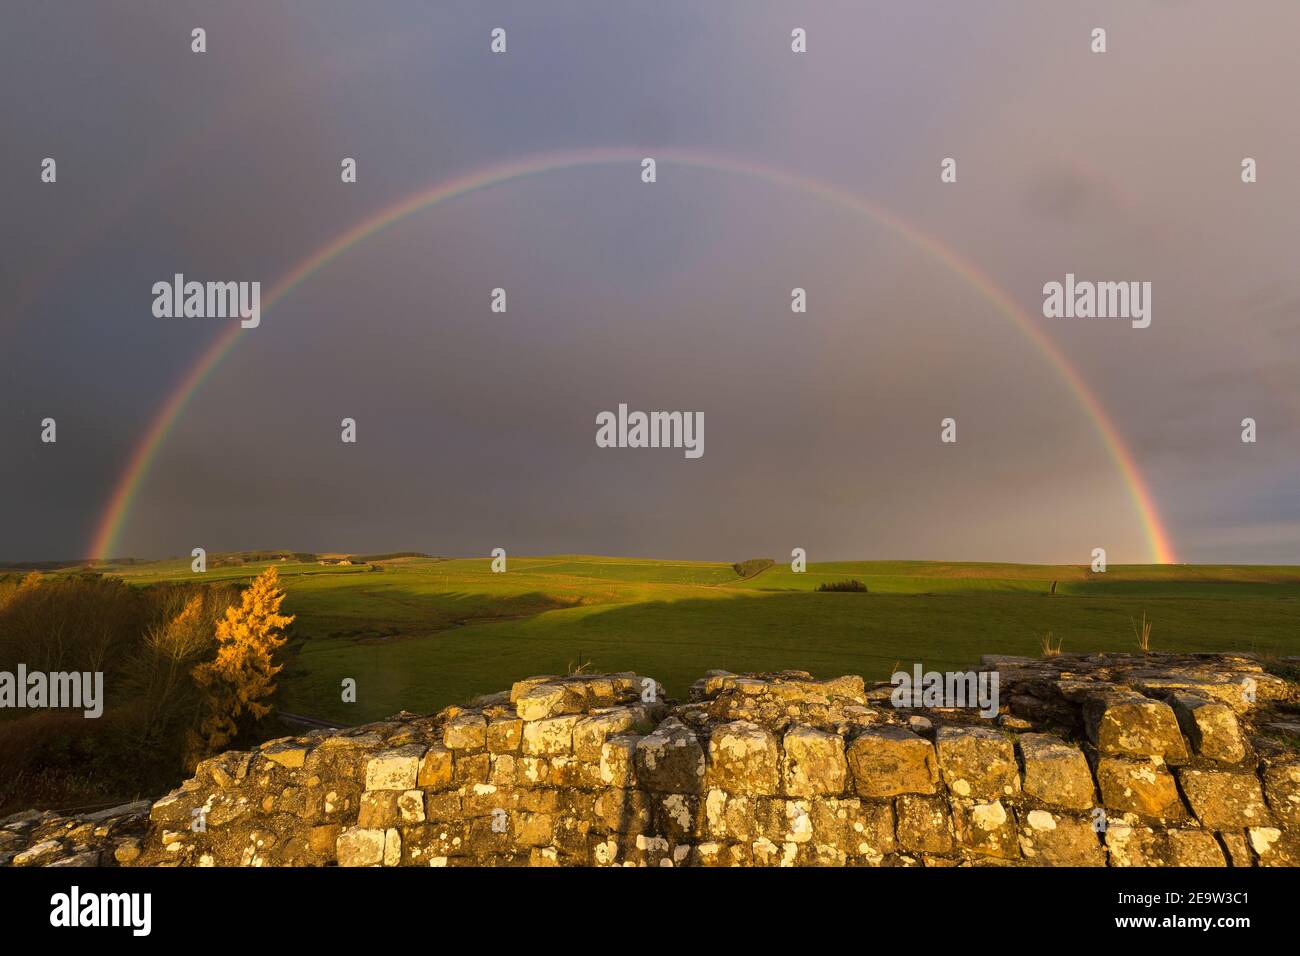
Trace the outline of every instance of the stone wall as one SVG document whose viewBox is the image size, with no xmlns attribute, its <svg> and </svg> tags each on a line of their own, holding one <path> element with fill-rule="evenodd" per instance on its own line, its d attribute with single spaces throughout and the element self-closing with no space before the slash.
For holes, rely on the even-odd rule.
<svg viewBox="0 0 1300 956">
<path fill-rule="evenodd" d="M 634 865 L 638 866 L 907 865 L 1299 865 L 1300 848 L 1300 689 L 1247 656 L 1151 654 L 984 659 L 982 667 L 999 673 L 1001 712 L 990 720 L 969 709 L 895 709 L 889 684 L 867 687 L 859 676 L 818 681 L 801 672 L 748 675 L 711 672 L 692 687 L 687 702 L 666 701 L 656 682 L 634 674 L 531 678 L 504 692 L 429 716 L 401 714 L 381 723 L 272 741 L 253 752 L 227 752 L 200 765 L 194 778 L 148 807 L 134 806 L 86 818 L 22 814 L 0 829 L 0 860 L 15 864 L 240 865 Z"/>
</svg>

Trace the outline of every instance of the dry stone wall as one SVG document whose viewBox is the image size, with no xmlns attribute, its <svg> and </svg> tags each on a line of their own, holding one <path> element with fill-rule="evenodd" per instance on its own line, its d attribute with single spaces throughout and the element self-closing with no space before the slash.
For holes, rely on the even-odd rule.
<svg viewBox="0 0 1300 956">
<path fill-rule="evenodd" d="M 200 765 L 193 779 L 156 802 L 84 818 L 21 814 L 0 828 L 0 861 L 18 865 L 197 865 L 870 866 L 921 865 L 1300 866 L 1300 689 L 1248 657 L 1221 655 L 1063 655 L 1044 659 L 987 657 L 981 666 L 999 675 L 1001 709 L 994 720 L 962 708 L 895 709 L 889 684 L 867 687 L 859 676 L 820 681 L 803 672 L 740 675 L 713 671 L 694 685 L 686 702 L 666 701 L 656 682 L 635 674 L 531 678 L 502 693 L 428 717 L 403 713 L 381 723 L 272 741 L 253 752 L 227 752 Z"/>
</svg>

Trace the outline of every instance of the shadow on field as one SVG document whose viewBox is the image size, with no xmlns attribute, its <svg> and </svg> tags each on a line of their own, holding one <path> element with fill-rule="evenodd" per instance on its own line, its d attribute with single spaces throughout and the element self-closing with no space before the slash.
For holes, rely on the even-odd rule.
<svg viewBox="0 0 1300 956">
<path fill-rule="evenodd" d="M 512 595 L 492 595 L 458 591 L 426 595 L 389 589 L 374 592 L 368 589 L 350 595 L 347 607 L 338 612 L 304 610 L 291 632 L 292 638 L 306 640 L 318 637 L 347 640 L 362 644 L 378 644 L 418 637 L 465 626 L 497 623 L 531 617 L 548 611 L 570 608 L 582 604 L 581 599 L 570 599 L 538 591 Z"/>
<path fill-rule="evenodd" d="M 806 670 L 821 678 L 850 673 L 884 681 L 899 663 L 943 670 L 970 667 L 986 654 L 1041 655 L 1040 635 L 1050 630 L 1066 651 L 1135 651 L 1133 621 L 1145 614 L 1153 621 L 1152 650 L 1231 651 L 1295 654 L 1300 651 L 1293 601 L 1283 594 L 1263 599 L 1249 589 L 1233 598 L 1163 594 L 1075 596 L 1009 592 L 974 592 L 926 594 L 768 593 L 725 599 L 691 599 L 594 609 L 572 623 L 569 639 L 602 669 L 634 669 L 662 679 L 677 696 L 709 668 L 735 671 Z"/>
<path fill-rule="evenodd" d="M 486 594 L 456 595 L 455 608 L 482 606 L 463 626 L 379 645 L 339 641 L 308 641 L 286 681 L 293 711 L 354 722 L 384 717 L 403 708 L 422 713 L 508 688 L 514 680 L 536 675 L 562 674 L 581 664 L 587 672 L 633 671 L 660 679 L 670 695 L 681 699 L 707 670 L 751 671 L 804 670 L 822 678 L 855 673 L 870 681 L 885 680 L 899 666 L 942 670 L 967 669 L 985 654 L 1040 655 L 1040 635 L 1049 630 L 1066 652 L 1134 651 L 1133 621 L 1145 615 L 1152 623 L 1152 650 L 1300 652 L 1293 601 L 1254 597 L 1078 596 L 1012 592 L 969 592 L 926 595 L 794 592 L 713 592 L 710 596 L 626 604 L 564 607 L 544 613 L 516 613 L 547 595 L 524 595 L 511 602 Z M 356 678 L 360 695 L 356 705 L 339 704 L 339 680 Z M 393 621 L 377 606 L 370 620 L 382 627 Z"/>
</svg>

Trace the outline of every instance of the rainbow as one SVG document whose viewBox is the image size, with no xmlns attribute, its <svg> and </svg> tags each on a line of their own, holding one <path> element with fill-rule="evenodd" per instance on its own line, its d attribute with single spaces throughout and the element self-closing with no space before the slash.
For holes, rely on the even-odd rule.
<svg viewBox="0 0 1300 956">
<path fill-rule="evenodd" d="M 758 166 L 742 160 L 674 149 L 652 151 L 660 168 L 669 165 L 749 177 L 762 182 L 795 189 L 870 218 L 934 257 L 974 287 L 1027 335 L 1064 380 L 1093 425 L 1122 476 L 1147 538 L 1154 563 L 1174 563 L 1173 545 L 1131 453 L 1094 393 L 1045 332 L 990 278 L 943 243 L 886 210 L 834 186 L 785 171 Z M 347 229 L 306 257 L 271 287 L 261 303 L 263 316 L 305 281 L 353 247 L 416 213 L 446 201 L 535 175 L 595 165 L 639 162 L 647 153 L 625 148 L 550 153 L 481 169 L 439 183 L 400 200 Z M 245 330 L 236 323 L 220 335 L 178 382 L 132 452 L 98 521 L 89 549 L 92 559 L 105 560 L 112 555 L 138 493 L 156 456 L 189 403 L 221 361 L 234 350 Z"/>
</svg>

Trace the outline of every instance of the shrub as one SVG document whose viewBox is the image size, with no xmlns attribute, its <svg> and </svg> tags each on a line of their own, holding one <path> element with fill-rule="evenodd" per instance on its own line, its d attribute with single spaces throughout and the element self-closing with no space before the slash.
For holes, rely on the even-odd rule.
<svg viewBox="0 0 1300 956">
<path fill-rule="evenodd" d="M 21 661 L 32 671 L 104 671 L 106 684 L 120 675 L 132 647 L 151 618 L 150 602 L 144 593 L 118 579 L 91 573 L 44 575 L 33 573 L 24 577 L 16 590 L 9 592 L 0 608 L 0 662 L 7 670 Z"/>
<path fill-rule="evenodd" d="M 748 578 L 754 576 L 770 567 L 774 566 L 775 560 L 768 558 L 750 559 L 732 564 L 732 568 L 737 574 L 743 578 Z"/>
<path fill-rule="evenodd" d="M 847 592 L 868 593 L 868 587 L 858 579 L 848 579 L 842 581 L 821 583 L 816 587 L 816 591 L 821 592 Z"/>
</svg>

